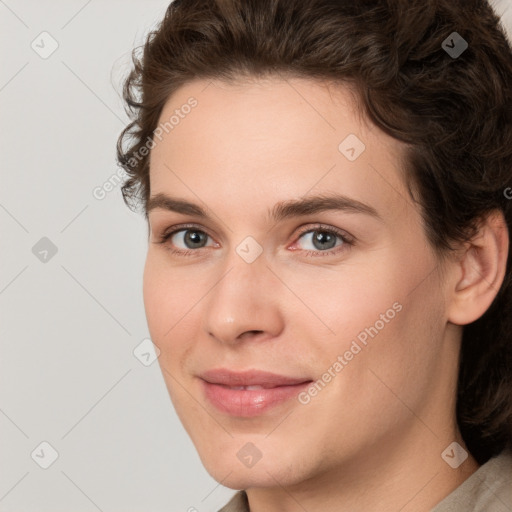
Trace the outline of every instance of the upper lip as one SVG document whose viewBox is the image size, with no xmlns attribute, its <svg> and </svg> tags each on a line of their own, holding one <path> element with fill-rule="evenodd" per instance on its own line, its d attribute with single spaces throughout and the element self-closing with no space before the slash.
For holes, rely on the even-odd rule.
<svg viewBox="0 0 512 512">
<path fill-rule="evenodd" d="M 231 370 L 221 368 L 219 369 L 214 369 L 203 372 L 200 376 L 203 380 L 213 384 L 218 384 L 226 386 L 251 386 L 258 385 L 264 388 L 271 388 L 280 386 L 300 384 L 311 381 L 311 379 L 300 377 L 290 377 L 259 370 L 253 370 L 236 372 Z"/>
</svg>

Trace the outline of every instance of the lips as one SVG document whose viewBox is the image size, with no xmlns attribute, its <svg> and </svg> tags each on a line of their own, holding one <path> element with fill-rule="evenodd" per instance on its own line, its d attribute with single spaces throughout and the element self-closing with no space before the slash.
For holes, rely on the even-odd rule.
<svg viewBox="0 0 512 512">
<path fill-rule="evenodd" d="M 232 387 L 236 387 L 259 386 L 265 389 L 275 388 L 280 386 L 295 385 L 312 380 L 308 378 L 298 377 L 290 377 L 263 371 L 255 370 L 240 372 L 236 372 L 226 369 L 215 369 L 204 372 L 200 377 L 204 380 L 213 384 L 217 384 Z"/>
<path fill-rule="evenodd" d="M 265 389 L 269 389 L 259 385 L 250 385 L 248 386 L 225 386 L 229 388 L 227 389 L 238 390 L 250 390 Z"/>
<path fill-rule="evenodd" d="M 313 380 L 302 377 L 292 377 L 256 370 L 237 372 L 225 369 L 213 369 L 200 375 L 204 395 L 206 399 L 222 412 L 233 416 L 250 417 L 261 414 L 278 405 L 294 397 Z"/>
</svg>

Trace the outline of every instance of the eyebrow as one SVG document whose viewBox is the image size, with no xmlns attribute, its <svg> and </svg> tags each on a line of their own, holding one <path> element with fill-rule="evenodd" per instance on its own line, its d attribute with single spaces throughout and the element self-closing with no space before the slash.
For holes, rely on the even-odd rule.
<svg viewBox="0 0 512 512">
<path fill-rule="evenodd" d="M 296 200 L 289 200 L 277 203 L 273 208 L 268 211 L 268 217 L 270 221 L 276 222 L 295 217 L 300 217 L 327 211 L 342 211 L 363 214 L 373 217 L 380 220 L 383 220 L 375 208 L 359 201 L 343 195 L 335 194 L 325 194 L 321 195 L 304 197 Z M 158 208 L 182 214 L 204 218 L 209 218 L 207 211 L 197 204 L 181 199 L 175 198 L 159 193 L 149 198 L 146 210 L 147 213 Z"/>
</svg>

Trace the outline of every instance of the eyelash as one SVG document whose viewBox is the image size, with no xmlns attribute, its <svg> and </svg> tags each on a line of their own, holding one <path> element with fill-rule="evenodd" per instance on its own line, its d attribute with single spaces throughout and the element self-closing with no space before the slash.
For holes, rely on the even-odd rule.
<svg viewBox="0 0 512 512">
<path fill-rule="evenodd" d="M 319 224 L 312 226 L 307 226 L 297 234 L 297 241 L 306 233 L 317 232 L 332 234 L 340 238 L 343 243 L 335 248 L 323 251 L 302 250 L 309 257 L 316 257 L 320 255 L 322 257 L 331 256 L 350 249 L 355 243 L 355 238 L 344 232 L 331 226 Z M 182 250 L 184 249 L 176 249 L 167 243 L 172 236 L 181 231 L 195 230 L 204 234 L 211 238 L 211 237 L 206 231 L 195 225 L 191 224 L 176 226 L 172 230 L 159 235 L 158 240 L 154 243 L 165 245 L 167 250 L 174 254 L 185 257 L 190 256 L 197 256 L 200 250 L 205 248 Z"/>
</svg>

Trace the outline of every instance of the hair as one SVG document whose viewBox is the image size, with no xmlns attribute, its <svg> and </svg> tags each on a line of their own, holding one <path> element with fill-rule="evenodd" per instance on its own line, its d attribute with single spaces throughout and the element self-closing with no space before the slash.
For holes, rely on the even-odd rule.
<svg viewBox="0 0 512 512">
<path fill-rule="evenodd" d="M 446 256 L 460 243 L 470 242 L 484 217 L 495 211 L 502 212 L 510 234 L 512 222 L 512 48 L 498 16 L 485 0 L 177 0 L 170 4 L 162 21 L 132 53 L 133 66 L 123 85 L 123 96 L 131 122 L 117 139 L 117 161 L 128 175 L 121 189 L 125 203 L 133 209 L 142 203 L 145 214 L 150 191 L 149 154 L 139 151 L 153 138 L 163 107 L 175 90 L 196 79 L 236 80 L 269 77 L 295 77 L 355 86 L 360 110 L 382 131 L 404 143 L 405 178 L 411 197 L 419 205 L 426 236 L 438 255 Z M 512 275 L 510 246 L 505 279 L 491 306 L 480 318 L 463 328 L 457 391 L 457 421 L 467 447 L 480 465 L 512 444 Z M 469 44 L 460 56 L 452 56 L 444 48 L 456 31 Z"/>
</svg>

